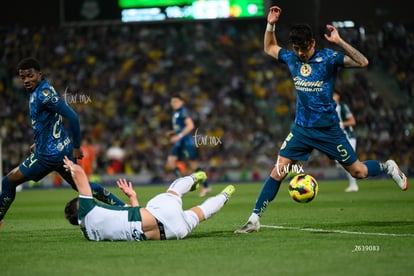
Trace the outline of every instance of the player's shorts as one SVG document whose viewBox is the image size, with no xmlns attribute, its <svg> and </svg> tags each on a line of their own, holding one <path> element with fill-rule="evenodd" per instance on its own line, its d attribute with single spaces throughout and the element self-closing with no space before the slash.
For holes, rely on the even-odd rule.
<svg viewBox="0 0 414 276">
<path fill-rule="evenodd" d="M 191 137 L 188 137 L 187 140 L 176 142 L 170 152 L 170 155 L 175 156 L 180 160 L 195 160 L 198 158 L 198 154 L 194 144 L 191 139 Z"/>
<path fill-rule="evenodd" d="M 18 166 L 20 170 L 27 179 L 31 180 L 38 181 L 53 171 L 59 171 L 63 170 L 63 159 L 65 155 L 72 159 L 72 151 L 68 151 L 62 152 L 62 154 L 58 156 L 54 156 L 53 158 L 46 158 L 39 156 L 36 152 L 32 154 Z"/>
<path fill-rule="evenodd" d="M 292 128 L 291 131 L 284 141 L 280 149 L 279 155 L 294 161 L 307 161 L 313 149 L 316 149 L 327 155 L 331 160 L 336 160 L 341 164 L 348 166 L 354 163 L 358 158 L 352 146 L 349 142 L 346 136 L 338 125 L 322 128 L 307 128 L 299 126 L 295 124 Z"/>
<path fill-rule="evenodd" d="M 198 225 L 199 221 L 198 217 L 195 212 L 188 210 L 184 211 L 182 208 L 182 200 L 179 196 L 169 193 L 164 193 L 156 196 L 150 200 L 145 208 L 158 220 L 163 224 L 165 229 L 166 239 L 182 239 L 185 237 Z"/>
</svg>

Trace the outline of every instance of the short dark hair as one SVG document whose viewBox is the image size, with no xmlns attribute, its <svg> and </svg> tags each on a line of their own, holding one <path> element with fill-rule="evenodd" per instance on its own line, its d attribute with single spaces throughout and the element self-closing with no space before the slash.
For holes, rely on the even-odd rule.
<svg viewBox="0 0 414 276">
<path fill-rule="evenodd" d="M 29 57 L 20 61 L 17 67 L 18 72 L 20 70 L 35 69 L 36 71 L 40 71 L 40 64 L 35 58 Z"/>
<path fill-rule="evenodd" d="M 176 93 L 175 93 L 173 94 L 172 94 L 171 98 L 177 98 L 181 100 L 183 100 L 183 98 L 180 94 Z"/>
<path fill-rule="evenodd" d="M 66 204 L 64 209 L 65 217 L 72 225 L 79 225 L 78 218 L 78 199 L 79 198 L 75 197 Z"/>
<path fill-rule="evenodd" d="M 300 47 L 305 46 L 314 39 L 312 29 L 309 24 L 295 24 L 291 29 L 289 35 L 289 41 L 293 44 L 300 46 Z"/>
</svg>

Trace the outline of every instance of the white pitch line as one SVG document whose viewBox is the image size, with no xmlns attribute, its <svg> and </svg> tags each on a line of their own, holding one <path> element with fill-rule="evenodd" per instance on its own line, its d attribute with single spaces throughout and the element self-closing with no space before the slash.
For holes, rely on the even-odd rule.
<svg viewBox="0 0 414 276">
<path fill-rule="evenodd" d="M 296 227 L 282 226 L 262 225 L 260 227 L 277 229 L 294 230 L 312 232 L 336 233 L 342 234 L 363 235 L 384 236 L 406 237 L 414 237 L 414 234 L 407 233 L 407 234 L 386 233 L 365 232 L 353 231 L 340 230 L 328 229 L 307 228 Z"/>
</svg>

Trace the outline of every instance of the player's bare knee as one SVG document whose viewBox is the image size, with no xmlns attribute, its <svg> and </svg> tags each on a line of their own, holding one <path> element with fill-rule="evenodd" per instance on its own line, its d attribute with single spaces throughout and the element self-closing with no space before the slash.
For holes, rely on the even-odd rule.
<svg viewBox="0 0 414 276">
<path fill-rule="evenodd" d="M 286 176 L 287 174 L 288 173 L 284 171 L 277 168 L 279 167 L 275 166 L 271 172 L 270 175 L 272 178 L 278 181 L 282 181 Z"/>
<path fill-rule="evenodd" d="M 204 214 L 201 208 L 197 206 L 193 207 L 190 210 L 194 212 L 197 216 L 199 220 L 199 222 L 201 222 L 205 220 L 206 219 Z"/>
</svg>

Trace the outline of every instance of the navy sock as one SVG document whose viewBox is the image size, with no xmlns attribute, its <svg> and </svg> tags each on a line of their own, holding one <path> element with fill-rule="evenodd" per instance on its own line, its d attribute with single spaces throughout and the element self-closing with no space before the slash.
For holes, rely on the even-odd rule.
<svg viewBox="0 0 414 276">
<path fill-rule="evenodd" d="M 106 189 L 101 185 L 97 183 L 93 182 L 90 182 L 90 184 L 92 191 L 94 197 L 100 201 L 101 201 L 107 204 L 112 205 L 125 206 L 126 204 L 121 200 Z"/>
<path fill-rule="evenodd" d="M 208 184 L 207 180 L 203 182 L 202 185 L 204 188 L 208 188 L 209 185 Z M 195 170 L 195 172 L 201 171 L 203 170 L 199 167 L 198 166 Z"/>
<path fill-rule="evenodd" d="M 2 190 L 0 196 L 0 221 L 3 219 L 14 200 L 16 195 L 16 186 L 8 180 L 7 176 L 4 176 L 2 180 Z"/>
<path fill-rule="evenodd" d="M 380 175 L 386 173 L 386 169 L 379 161 L 373 160 L 369 160 L 362 162 L 367 166 L 368 170 L 368 177 L 371 177 Z"/>
<path fill-rule="evenodd" d="M 263 214 L 269 203 L 270 202 L 274 199 L 278 191 L 280 186 L 280 182 L 276 180 L 269 176 L 265 181 L 263 185 L 254 207 L 253 212 L 260 216 L 260 218 Z"/>
</svg>

